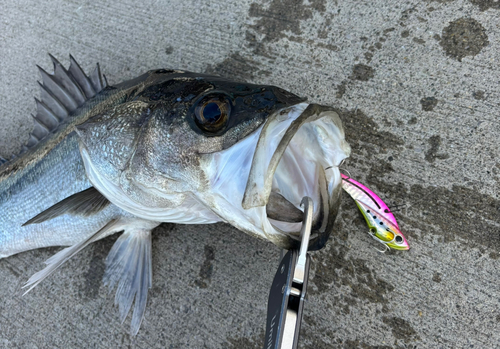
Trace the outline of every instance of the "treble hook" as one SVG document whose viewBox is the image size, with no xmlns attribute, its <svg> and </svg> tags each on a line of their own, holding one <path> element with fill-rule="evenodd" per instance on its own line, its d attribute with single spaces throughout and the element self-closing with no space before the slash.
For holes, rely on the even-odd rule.
<svg viewBox="0 0 500 349">
<path fill-rule="evenodd" d="M 378 250 L 378 249 L 374 247 L 375 250 L 380 253 L 384 253 L 388 251 L 390 249 L 386 244 L 382 243 L 384 245 L 384 249 L 382 250 Z"/>
</svg>

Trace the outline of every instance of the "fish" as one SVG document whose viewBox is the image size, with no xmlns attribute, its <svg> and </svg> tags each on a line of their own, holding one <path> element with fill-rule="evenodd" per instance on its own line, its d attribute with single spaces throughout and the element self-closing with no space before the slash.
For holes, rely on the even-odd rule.
<svg viewBox="0 0 500 349">
<path fill-rule="evenodd" d="M 361 212 L 367 223 L 369 228 L 369 233 L 374 239 L 388 247 L 397 250 L 409 250 L 410 247 L 408 242 L 400 230 L 399 226 L 392 212 L 382 199 L 371 190 L 364 185 L 356 181 L 345 174 L 341 173 L 342 183 L 342 187 L 353 199 Z"/>
<path fill-rule="evenodd" d="M 24 287 L 28 292 L 89 244 L 112 234 L 121 233 L 107 256 L 103 282 L 112 290 L 116 288 L 115 302 L 122 322 L 132 312 L 130 328 L 132 336 L 138 333 L 146 309 L 148 289 L 152 287 L 151 232 L 163 222 L 186 224 L 206 224 L 225 222 L 254 237 L 268 241 L 285 250 L 299 246 L 302 215 L 300 204 L 304 196 L 311 197 L 314 203 L 310 250 L 322 249 L 331 234 L 341 199 L 341 178 L 338 165 L 351 154 L 340 118 L 333 108 L 316 104 L 278 87 L 234 81 L 217 76 L 172 69 L 151 70 L 131 80 L 109 85 L 98 64 L 88 76 L 71 55 L 68 69 L 50 54 L 54 69 L 52 75 L 39 66 L 41 99 L 36 99 L 37 114 L 33 116 L 34 128 L 20 155 L 0 166 L 0 259 L 33 249 L 51 246 L 67 246 L 46 261 L 46 267 L 32 276 Z"/>
</svg>

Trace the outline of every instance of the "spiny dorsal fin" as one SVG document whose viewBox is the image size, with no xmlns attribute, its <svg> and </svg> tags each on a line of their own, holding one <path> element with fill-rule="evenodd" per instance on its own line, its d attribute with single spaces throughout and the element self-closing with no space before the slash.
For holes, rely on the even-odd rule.
<svg viewBox="0 0 500 349">
<path fill-rule="evenodd" d="M 40 83 L 41 93 L 41 100 L 35 99 L 37 107 L 37 114 L 33 116 L 35 123 L 35 127 L 24 150 L 33 147 L 49 134 L 53 132 L 67 117 L 87 101 L 93 97 L 107 86 L 107 82 L 104 76 L 102 75 L 98 64 L 91 74 L 90 78 L 86 75 L 74 58 L 70 54 L 70 65 L 69 69 L 64 68 L 58 60 L 49 54 L 54 66 L 54 73 L 50 74 L 38 66 L 42 79 L 42 83 Z"/>
<path fill-rule="evenodd" d="M 110 202 L 98 191 L 93 187 L 91 187 L 78 193 L 74 194 L 52 206 L 26 222 L 23 226 L 35 223 L 40 223 L 62 215 L 68 213 L 85 216 L 89 216 L 99 212 L 107 206 Z"/>
</svg>

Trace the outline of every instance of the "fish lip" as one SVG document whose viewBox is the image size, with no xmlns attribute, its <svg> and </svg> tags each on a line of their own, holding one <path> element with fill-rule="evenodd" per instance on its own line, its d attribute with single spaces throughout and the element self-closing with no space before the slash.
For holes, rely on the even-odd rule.
<svg viewBox="0 0 500 349">
<path fill-rule="evenodd" d="M 270 160 L 267 169 L 263 170 L 254 165 L 259 161 L 258 151 L 262 149 L 261 141 L 262 135 L 278 117 L 277 113 L 270 118 L 263 127 L 253 160 L 242 203 L 244 209 L 267 205 L 271 191 L 273 179 L 278 166 L 293 137 L 305 124 L 323 118 L 327 112 L 329 117 L 338 118 L 334 125 L 343 132 L 342 124 L 337 114 L 333 108 L 309 103 L 296 119 L 287 127 Z M 324 247 L 332 231 L 340 204 L 341 194 L 341 185 L 337 185 L 328 196 L 328 183 L 325 179 L 324 183 L 319 183 L 321 194 L 319 198 L 320 203 L 313 224 L 308 250 L 317 250 Z M 300 244 L 300 236 L 283 231 L 270 222 L 274 229 L 279 232 L 281 236 L 272 241 L 278 246 L 286 249 L 297 248 Z M 349 155 L 350 149 L 348 144 L 344 150 L 346 157 Z M 330 164 L 330 169 L 338 171 L 338 167 L 334 164 Z M 319 171 L 325 178 L 325 165 Z M 327 188 L 320 188 L 324 184 Z"/>
</svg>

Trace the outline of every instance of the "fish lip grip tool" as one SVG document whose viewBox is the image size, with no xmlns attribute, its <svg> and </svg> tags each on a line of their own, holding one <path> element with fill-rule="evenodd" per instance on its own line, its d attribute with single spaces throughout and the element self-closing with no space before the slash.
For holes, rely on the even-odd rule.
<svg viewBox="0 0 500 349">
<path fill-rule="evenodd" d="M 302 317 L 304 302 L 306 294 L 309 272 L 310 257 L 307 253 L 312 224 L 313 206 L 312 198 L 304 197 L 300 205 L 304 208 L 304 217 L 301 232 L 301 240 L 299 249 L 290 249 L 282 259 L 275 275 L 269 295 L 265 341 L 263 349 L 294 349 L 298 347 L 298 342 Z"/>
</svg>

